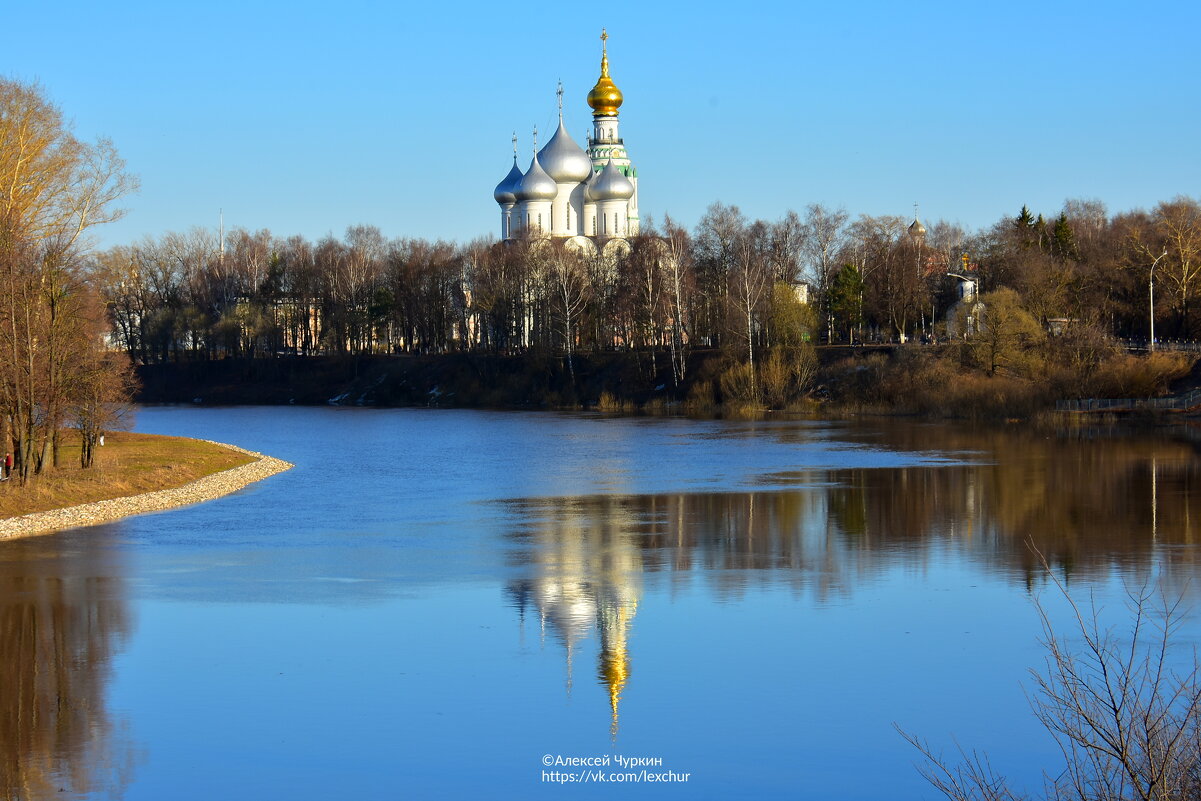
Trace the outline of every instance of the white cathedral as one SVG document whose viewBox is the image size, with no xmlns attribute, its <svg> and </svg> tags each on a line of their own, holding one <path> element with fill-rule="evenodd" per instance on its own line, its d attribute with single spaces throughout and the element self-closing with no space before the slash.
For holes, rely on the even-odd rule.
<svg viewBox="0 0 1201 801">
<path fill-rule="evenodd" d="M 495 188 L 494 197 L 501 209 L 501 238 L 507 241 L 528 237 L 568 239 L 583 249 L 595 251 L 598 243 L 635 236 L 639 231 L 637 170 L 631 164 L 619 132 L 618 110 L 624 97 L 610 77 L 607 53 L 607 33 L 602 32 L 601 75 L 586 100 L 593 111 L 593 129 L 586 152 L 572 140 L 563 123 L 562 86 L 559 87 L 559 127 L 543 149 L 538 150 L 535 131 L 534 155 L 529 167 L 524 173 L 518 167 L 515 135 L 513 164 L 509 173 Z"/>
</svg>

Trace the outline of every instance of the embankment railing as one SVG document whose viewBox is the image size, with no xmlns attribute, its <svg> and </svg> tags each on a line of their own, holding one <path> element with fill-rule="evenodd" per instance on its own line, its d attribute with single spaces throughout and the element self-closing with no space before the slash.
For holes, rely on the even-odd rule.
<svg viewBox="0 0 1201 801">
<path fill-rule="evenodd" d="M 1123 412 L 1146 411 L 1187 411 L 1201 407 L 1201 387 L 1182 394 L 1160 398 L 1134 399 L 1088 399 L 1060 401 L 1056 403 L 1056 411 L 1079 412 Z"/>
</svg>

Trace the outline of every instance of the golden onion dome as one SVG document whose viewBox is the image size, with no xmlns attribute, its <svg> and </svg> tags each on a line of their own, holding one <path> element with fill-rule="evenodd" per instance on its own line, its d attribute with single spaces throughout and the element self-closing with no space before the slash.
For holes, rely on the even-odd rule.
<svg viewBox="0 0 1201 801">
<path fill-rule="evenodd" d="M 593 116 L 616 116 L 623 101 L 623 95 L 610 77 L 607 55 L 607 33 L 603 31 L 601 36 L 603 48 L 601 66 L 601 74 L 596 84 L 588 94 L 587 101 L 593 112 Z"/>
</svg>

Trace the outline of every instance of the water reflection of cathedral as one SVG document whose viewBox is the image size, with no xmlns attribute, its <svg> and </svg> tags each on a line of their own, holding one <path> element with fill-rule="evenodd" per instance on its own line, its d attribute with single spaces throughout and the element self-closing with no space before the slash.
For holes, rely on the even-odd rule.
<svg viewBox="0 0 1201 801">
<path fill-rule="evenodd" d="M 1189 442 L 1137 437 L 1079 440 L 1080 432 L 1060 438 L 940 429 L 948 438 L 933 442 L 934 429 L 906 426 L 886 444 L 895 450 L 972 454 L 971 462 L 936 466 L 799 472 L 769 476 L 775 488 L 762 491 L 573 497 L 515 501 L 523 523 L 509 535 L 518 546 L 525 575 L 507 588 L 526 625 L 536 619 L 544 638 L 562 645 L 569 693 L 581 652 L 597 641 L 595 677 L 609 696 L 611 728 L 616 737 L 620 703 L 630 687 L 632 626 L 647 584 L 653 588 L 699 586 L 724 598 L 735 599 L 757 584 L 769 584 L 812 595 L 816 604 L 853 595 L 900 563 L 923 569 L 953 550 L 982 569 L 1024 586 L 1046 580 L 1039 553 L 1062 575 L 1081 578 L 1109 575 L 1115 567 L 1134 576 L 1157 571 L 1163 580 L 1198 590 L 1195 520 L 1201 520 L 1201 447 Z"/>
<path fill-rule="evenodd" d="M 512 583 L 508 589 L 525 622 L 531 611 L 537 615 L 541 636 L 555 639 L 564 646 L 567 693 L 572 691 L 577 651 L 596 633 L 600 636 L 595 678 L 606 690 L 609 697 L 611 736 L 617 737 L 620 702 L 631 675 L 629 639 L 640 596 L 642 565 L 640 549 L 624 534 L 629 520 L 612 509 L 593 509 L 591 514 L 569 505 L 563 508 L 548 508 L 525 536 L 531 542 L 529 578 Z"/>
</svg>

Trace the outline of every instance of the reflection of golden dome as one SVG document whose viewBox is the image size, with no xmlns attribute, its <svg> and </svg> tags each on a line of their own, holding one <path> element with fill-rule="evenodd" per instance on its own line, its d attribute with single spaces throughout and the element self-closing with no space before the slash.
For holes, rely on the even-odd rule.
<svg viewBox="0 0 1201 801">
<path fill-rule="evenodd" d="M 601 628 L 602 645 L 598 677 L 608 687 L 612 717 L 610 733 L 615 740 L 618 730 L 618 710 L 623 691 L 629 679 L 630 665 L 628 646 L 628 629 L 637 609 L 637 602 L 631 598 L 615 601 L 601 602 L 599 621 Z"/>
<path fill-rule="evenodd" d="M 607 40 L 607 34 L 603 29 L 601 37 L 603 49 L 601 67 L 601 75 L 593 89 L 589 92 L 587 100 L 590 107 L 594 109 L 593 116 L 616 116 L 623 101 L 623 96 L 610 77 L 605 40 Z"/>
<path fill-rule="evenodd" d="M 610 733 L 612 737 L 617 738 L 619 715 L 618 709 L 622 693 L 629 677 L 629 663 L 628 652 L 623 650 L 616 653 L 602 652 L 599 678 L 608 686 L 611 710 L 611 722 Z"/>
</svg>

